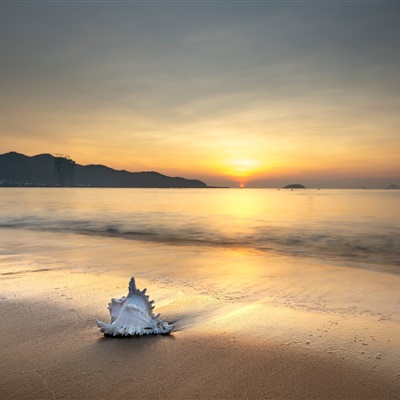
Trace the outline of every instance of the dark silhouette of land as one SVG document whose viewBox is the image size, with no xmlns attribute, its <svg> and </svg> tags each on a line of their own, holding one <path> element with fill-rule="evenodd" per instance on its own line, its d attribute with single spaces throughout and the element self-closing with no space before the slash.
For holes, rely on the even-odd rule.
<svg viewBox="0 0 400 400">
<path fill-rule="evenodd" d="M 204 188 L 208 187 L 205 183 L 199 180 L 195 180 L 178 177 L 169 177 L 153 171 L 145 172 L 129 172 L 124 170 L 120 171 L 113 169 L 103 165 L 80 165 L 69 159 L 64 157 L 55 157 L 50 154 L 41 154 L 30 157 L 16 152 L 11 152 L 0 155 L 0 186 L 40 186 L 51 187 L 64 186 L 87 187 L 166 188 Z"/>
<path fill-rule="evenodd" d="M 287 189 L 305 189 L 305 186 L 304 186 L 300 184 L 290 184 L 282 188 Z"/>
</svg>

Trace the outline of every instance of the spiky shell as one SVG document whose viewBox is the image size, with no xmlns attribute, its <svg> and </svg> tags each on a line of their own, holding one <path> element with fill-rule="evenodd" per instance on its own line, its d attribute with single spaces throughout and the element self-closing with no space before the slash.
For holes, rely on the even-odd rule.
<svg viewBox="0 0 400 400">
<path fill-rule="evenodd" d="M 127 336 L 151 334 L 167 334 L 171 332 L 174 327 L 158 317 L 159 315 L 154 316 L 153 311 L 154 307 L 153 305 L 154 301 L 149 301 L 149 296 L 145 295 L 146 289 L 141 291 L 136 288 L 135 279 L 132 277 L 129 284 L 129 294 L 118 299 L 111 299 L 108 308 L 110 312 L 111 319 L 111 323 L 107 324 L 98 320 L 96 322 L 100 329 L 105 335 L 118 336 Z"/>
</svg>

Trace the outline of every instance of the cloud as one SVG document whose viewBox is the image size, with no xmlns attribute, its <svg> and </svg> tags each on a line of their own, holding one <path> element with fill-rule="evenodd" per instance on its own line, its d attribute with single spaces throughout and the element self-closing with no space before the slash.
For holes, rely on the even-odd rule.
<svg viewBox="0 0 400 400">
<path fill-rule="evenodd" d="M 151 162 L 152 158 L 172 169 L 193 168 L 208 174 L 213 165 L 229 164 L 233 157 L 268 159 L 265 166 L 291 164 L 295 155 L 298 163 L 351 162 L 356 154 L 366 168 L 385 158 L 389 160 L 400 143 L 397 133 L 400 121 L 398 114 L 400 84 L 398 77 L 400 61 L 397 49 L 400 38 L 396 17 L 400 8 L 399 4 L 289 3 L 201 3 L 184 4 L 179 2 L 166 4 L 118 3 L 72 3 L 0 4 L 0 50 L 4 60 L 0 75 L 2 90 L 0 100 L 2 123 L 1 134 L 8 137 L 1 146 L 21 145 L 31 148 L 69 147 L 71 153 L 113 161 L 103 155 L 112 147 L 122 168 L 125 150 L 127 169 L 136 168 L 131 159 L 139 160 L 137 167 Z"/>
</svg>

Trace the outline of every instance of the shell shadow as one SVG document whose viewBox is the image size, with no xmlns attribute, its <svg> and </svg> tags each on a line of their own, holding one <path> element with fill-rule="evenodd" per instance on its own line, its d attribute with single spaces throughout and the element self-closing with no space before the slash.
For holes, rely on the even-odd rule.
<svg viewBox="0 0 400 400">
<path fill-rule="evenodd" d="M 124 336 L 120 335 L 116 336 L 105 334 L 104 334 L 97 340 L 101 343 L 118 340 L 130 340 L 134 341 L 138 340 L 145 341 L 158 340 L 161 338 L 166 339 L 170 339 L 175 340 L 175 339 L 173 335 L 173 330 L 172 333 L 159 334 L 137 335 L 130 335 Z"/>
<path fill-rule="evenodd" d="M 172 332 L 177 332 L 186 330 L 198 324 L 202 317 L 207 314 L 207 311 L 201 311 L 203 312 L 191 313 L 187 313 L 181 314 L 172 319 L 169 323 L 174 326 L 174 328 Z"/>
</svg>

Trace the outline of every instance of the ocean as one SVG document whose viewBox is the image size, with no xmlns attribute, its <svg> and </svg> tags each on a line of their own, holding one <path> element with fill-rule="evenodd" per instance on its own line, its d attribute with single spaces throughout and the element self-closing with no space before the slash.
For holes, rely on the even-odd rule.
<svg viewBox="0 0 400 400">
<path fill-rule="evenodd" d="M 19 238 L 22 234 L 32 238 L 38 233 L 46 233 L 62 242 L 73 236 L 77 239 L 84 240 L 85 236 L 101 239 L 111 237 L 116 241 L 128 241 L 132 247 L 137 243 L 150 243 L 157 247 L 169 247 L 173 253 L 177 247 L 201 248 L 203 252 L 227 248 L 313 259 L 322 259 L 352 267 L 372 269 L 392 273 L 400 273 L 400 191 L 380 190 L 335 190 L 219 189 L 108 189 L 74 188 L 2 188 L 0 192 L 1 205 L 0 214 L 0 233 L 2 240 L 1 254 L 15 252 L 16 248 L 10 242 L 7 249 L 3 243 L 13 237 Z"/>
<path fill-rule="evenodd" d="M 117 276 L 128 282 L 131 276 L 152 281 L 211 296 L 224 301 L 269 301 L 276 305 L 316 312 L 370 314 L 400 318 L 398 307 L 391 294 L 399 292 L 390 277 L 400 273 L 400 191 L 378 190 L 343 190 L 213 189 L 110 189 L 88 188 L 2 188 L 0 216 L 0 276 L 4 279 L 22 279 L 25 273 L 53 270 Z"/>
</svg>

